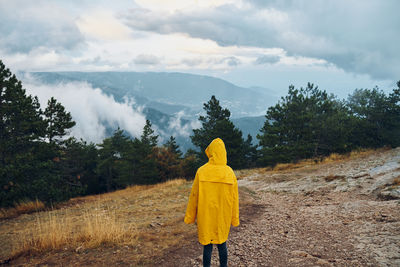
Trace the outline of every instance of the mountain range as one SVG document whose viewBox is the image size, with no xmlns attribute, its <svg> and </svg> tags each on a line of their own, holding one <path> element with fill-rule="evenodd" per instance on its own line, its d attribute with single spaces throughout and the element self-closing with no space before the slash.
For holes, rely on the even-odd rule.
<svg viewBox="0 0 400 267">
<path fill-rule="evenodd" d="M 34 72 L 30 74 L 36 79 L 45 84 L 53 84 L 73 82 L 87 82 L 94 88 L 100 88 L 105 94 L 110 95 L 118 102 L 123 102 L 125 98 L 135 99 L 134 105 L 143 107 L 143 113 L 152 123 L 164 140 L 173 134 L 184 152 L 192 146 L 188 135 L 200 114 L 204 113 L 203 104 L 210 100 L 211 96 L 215 95 L 223 108 L 228 108 L 231 112 L 231 121 L 242 131 L 245 139 L 248 134 L 252 135 L 254 142 L 257 134 L 265 121 L 264 115 L 267 108 L 277 102 L 278 97 L 269 90 L 261 88 L 246 88 L 240 87 L 221 79 L 208 76 L 180 73 L 152 72 Z M 186 134 L 181 134 L 170 127 L 171 121 L 180 119 L 180 127 L 186 129 Z M 112 129 L 106 131 L 111 133 Z"/>
</svg>

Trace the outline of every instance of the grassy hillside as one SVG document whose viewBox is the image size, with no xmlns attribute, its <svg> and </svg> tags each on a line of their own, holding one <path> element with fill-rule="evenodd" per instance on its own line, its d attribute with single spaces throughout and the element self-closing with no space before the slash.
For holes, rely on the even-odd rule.
<svg viewBox="0 0 400 267">
<path fill-rule="evenodd" d="M 102 252 L 112 253 L 118 250 L 126 254 L 126 263 L 144 263 L 150 258 L 162 254 L 165 249 L 179 244 L 189 236 L 196 236 L 195 227 L 183 224 L 183 219 L 187 201 L 190 191 L 191 183 L 184 180 L 174 180 L 162 184 L 150 186 L 136 186 L 110 193 L 72 199 L 53 210 L 21 215 L 14 219 L 3 219 L 0 228 L 0 259 L 4 261 L 10 258 L 19 258 L 19 260 L 30 258 L 32 264 L 38 260 L 35 256 L 50 253 L 59 263 L 67 263 L 59 257 L 69 257 L 75 254 L 88 254 L 89 260 L 101 264 L 105 263 L 107 259 L 98 258 Z"/>
</svg>

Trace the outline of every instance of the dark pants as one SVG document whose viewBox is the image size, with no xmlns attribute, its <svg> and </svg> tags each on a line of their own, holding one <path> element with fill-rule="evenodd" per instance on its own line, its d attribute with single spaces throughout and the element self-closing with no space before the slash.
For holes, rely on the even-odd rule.
<svg viewBox="0 0 400 267">
<path fill-rule="evenodd" d="M 222 267 L 226 267 L 227 265 L 227 259 L 228 255 L 227 251 L 226 242 L 225 242 L 221 244 L 217 244 L 219 255 L 220 266 Z M 203 255 L 203 266 L 205 267 L 209 267 L 211 264 L 211 259 L 213 244 L 209 244 L 204 246 Z"/>
</svg>

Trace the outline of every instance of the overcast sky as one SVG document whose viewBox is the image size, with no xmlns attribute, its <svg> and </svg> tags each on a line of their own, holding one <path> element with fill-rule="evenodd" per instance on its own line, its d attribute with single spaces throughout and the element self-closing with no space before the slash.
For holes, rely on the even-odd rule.
<svg viewBox="0 0 400 267">
<path fill-rule="evenodd" d="M 149 0 L 98 1 L 80 0 L 57 1 L 43 0 L 0 0 L 0 59 L 13 71 L 52 71 L 69 70 L 92 71 L 160 71 L 198 73 L 222 78 L 244 87 L 257 86 L 270 89 L 281 95 L 286 94 L 288 85 L 303 86 L 309 81 L 344 98 L 356 88 L 371 88 L 376 85 L 388 92 L 400 78 L 400 0 L 308 0 L 300 1 L 280 0 Z"/>
</svg>

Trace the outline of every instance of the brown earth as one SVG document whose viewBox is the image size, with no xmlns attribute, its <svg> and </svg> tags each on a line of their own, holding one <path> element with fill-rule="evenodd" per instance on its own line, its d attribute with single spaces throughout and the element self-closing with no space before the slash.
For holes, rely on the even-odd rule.
<svg viewBox="0 0 400 267">
<path fill-rule="evenodd" d="M 296 195 L 277 193 L 265 193 L 258 199 L 254 199 L 254 205 L 242 208 L 241 226 L 233 229 L 228 241 L 229 261 L 230 266 L 400 266 L 400 222 L 399 201 L 394 201 L 385 202 L 372 200 L 366 197 L 355 196 L 351 193 L 325 193 L 306 195 Z M 162 266 L 201 266 L 202 249 L 194 237 L 192 246 L 186 246 L 171 252 L 170 257 L 165 256 Z M 218 266 L 217 250 L 214 248 L 213 259 L 214 266 Z"/>
<path fill-rule="evenodd" d="M 395 180 L 399 175 L 400 149 L 385 151 L 379 151 L 372 154 L 319 165 L 312 165 L 280 172 L 268 171 L 264 172 L 260 171 L 243 177 L 239 182 L 249 196 L 241 207 L 241 226 L 232 229 L 228 242 L 229 266 L 400 266 L 400 199 L 385 200 L 379 197 L 379 191 L 385 191 L 391 184 L 390 180 L 383 184 L 378 182 L 388 176 Z M 169 255 L 165 255 L 161 262 L 163 266 L 202 266 L 202 248 L 193 237 L 192 243 L 170 251 Z M 218 267 L 218 255 L 217 250 L 214 246 L 212 264 Z"/>
<path fill-rule="evenodd" d="M 400 200 L 395 197 L 399 189 L 398 180 L 400 176 L 400 149 L 392 149 L 325 163 L 305 165 L 298 168 L 277 171 L 262 169 L 245 171 L 240 174 L 240 226 L 232 229 L 228 240 L 229 266 L 400 266 Z M 192 225 L 180 234 L 180 242 L 163 250 L 155 249 L 159 246 L 158 231 L 148 231 L 152 245 L 144 247 L 116 246 L 99 247 L 95 249 L 50 251 L 37 255 L 25 255 L 11 260 L 8 264 L 15 266 L 202 266 L 202 247 L 198 242 Z M 214 247 L 212 266 L 218 266 L 218 253 Z M 183 215 L 176 217 L 176 225 L 182 223 Z M 137 254 L 145 255 L 138 260 Z M 390 192 L 389 196 L 384 192 Z"/>
</svg>

